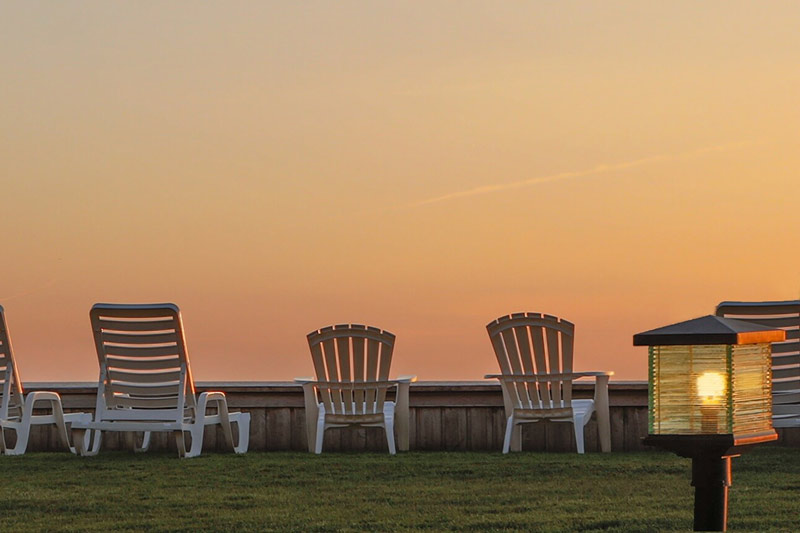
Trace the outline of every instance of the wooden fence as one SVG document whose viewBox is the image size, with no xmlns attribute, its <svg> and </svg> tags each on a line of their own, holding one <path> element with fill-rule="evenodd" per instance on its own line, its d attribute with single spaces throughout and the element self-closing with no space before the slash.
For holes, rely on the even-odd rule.
<svg viewBox="0 0 800 533">
<path fill-rule="evenodd" d="M 412 385 L 410 395 L 410 450 L 471 450 L 501 451 L 505 426 L 502 395 L 498 383 L 488 382 L 419 382 Z M 222 390 L 227 393 L 230 409 L 251 412 L 250 451 L 307 450 L 306 441 L 303 395 L 300 385 L 283 382 L 199 382 L 197 391 Z M 641 438 L 647 434 L 647 384 L 643 382 L 612 382 L 609 387 L 612 451 L 635 451 L 649 449 L 641 445 Z M 523 424 L 523 450 L 562 452 L 576 451 L 571 425 L 560 423 Z M 345 428 L 327 430 L 323 449 L 330 451 L 386 450 L 386 440 L 380 428 Z M 87 383 L 30 383 L 25 385 L 25 391 L 54 390 L 61 394 L 65 410 L 92 412 L 95 405 L 96 385 Z M 39 426 L 32 429 L 29 451 L 54 451 L 60 449 L 56 433 L 52 428 Z M 103 438 L 103 450 L 124 449 L 132 446 L 132 436 L 106 433 Z M 800 447 L 800 428 L 779 430 L 779 445 Z M 596 422 L 592 419 L 587 428 L 586 452 L 599 451 Z M 204 449 L 215 449 L 224 442 L 215 428 L 206 428 Z M 151 449 L 176 449 L 172 439 L 168 434 L 154 434 Z M 593 385 L 576 383 L 574 387 L 574 398 L 591 398 Z M 14 440 L 7 431 L 7 443 L 12 444 Z"/>
</svg>

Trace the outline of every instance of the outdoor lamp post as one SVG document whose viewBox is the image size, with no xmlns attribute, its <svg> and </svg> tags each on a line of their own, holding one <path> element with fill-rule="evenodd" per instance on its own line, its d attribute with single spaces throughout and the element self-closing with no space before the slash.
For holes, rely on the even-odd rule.
<svg viewBox="0 0 800 533">
<path fill-rule="evenodd" d="M 643 444 L 663 448 L 692 459 L 692 484 L 695 488 L 694 531 L 726 531 L 728 488 L 731 484 L 731 459 L 753 445 L 778 439 L 772 424 L 771 381 L 771 343 L 785 340 L 785 331 L 766 328 L 762 325 L 714 316 L 707 316 L 633 335 L 634 346 L 649 346 L 649 430 Z"/>
</svg>

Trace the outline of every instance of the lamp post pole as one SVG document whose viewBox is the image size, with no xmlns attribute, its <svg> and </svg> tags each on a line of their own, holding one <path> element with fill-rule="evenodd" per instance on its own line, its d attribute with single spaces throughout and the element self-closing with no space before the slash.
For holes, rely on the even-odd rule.
<svg viewBox="0 0 800 533">
<path fill-rule="evenodd" d="M 694 512 L 694 531 L 726 531 L 728 503 L 728 488 L 732 485 L 731 466 L 731 456 L 720 457 L 701 453 L 692 457 L 692 481 L 691 485 L 695 487 Z"/>
</svg>

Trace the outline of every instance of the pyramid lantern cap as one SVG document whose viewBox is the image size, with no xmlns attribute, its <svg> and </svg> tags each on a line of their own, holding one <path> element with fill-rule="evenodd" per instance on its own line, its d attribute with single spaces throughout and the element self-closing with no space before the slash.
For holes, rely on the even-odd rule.
<svg viewBox="0 0 800 533">
<path fill-rule="evenodd" d="M 633 337 L 633 346 L 702 345 L 725 345 L 779 342 L 785 340 L 785 330 L 770 328 L 759 324 L 711 315 L 701 317 L 636 334 Z"/>
</svg>

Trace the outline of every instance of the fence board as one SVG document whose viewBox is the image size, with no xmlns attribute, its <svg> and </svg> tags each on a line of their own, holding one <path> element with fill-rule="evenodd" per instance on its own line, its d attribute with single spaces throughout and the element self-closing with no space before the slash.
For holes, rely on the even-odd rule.
<svg viewBox="0 0 800 533">
<path fill-rule="evenodd" d="M 441 449 L 442 441 L 441 437 L 442 413 L 442 409 L 426 407 L 417 410 L 417 441 L 415 449 L 426 450 L 437 450 Z"/>
<path fill-rule="evenodd" d="M 291 408 L 291 415 L 292 423 L 291 428 L 290 449 L 294 451 L 305 451 L 308 449 L 307 445 L 305 413 L 303 408 Z M 273 436 L 268 434 L 266 438 L 271 439 Z"/>
<path fill-rule="evenodd" d="M 442 443 L 443 449 L 450 451 L 463 451 L 467 449 L 467 414 L 466 409 L 460 408 L 442 408 Z"/>
</svg>

